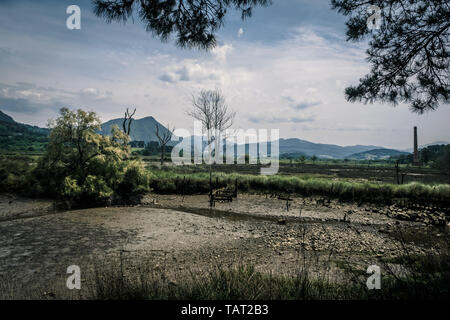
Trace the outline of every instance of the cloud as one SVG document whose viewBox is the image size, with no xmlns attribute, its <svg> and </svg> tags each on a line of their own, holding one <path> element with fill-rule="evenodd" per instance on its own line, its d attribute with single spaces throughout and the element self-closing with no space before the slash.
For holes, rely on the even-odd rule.
<svg viewBox="0 0 450 320">
<path fill-rule="evenodd" d="M 40 88 L 33 84 L 25 82 L 19 82 L 14 85 L 9 85 L 0 83 L 0 109 L 17 113 L 30 114 L 37 113 L 44 109 L 55 109 L 61 107 L 61 106 L 55 97 L 51 96 L 46 96 L 43 91 L 46 89 Z"/>
<path fill-rule="evenodd" d="M 319 105 L 322 103 L 319 101 L 312 102 L 304 101 L 305 102 L 301 102 L 293 106 L 294 109 L 299 110 L 307 109 L 308 108 Z"/>
<path fill-rule="evenodd" d="M 314 117 L 310 116 L 311 117 L 303 117 L 305 118 L 299 117 L 292 117 L 290 120 L 291 122 L 298 123 L 313 122 L 314 121 Z"/>
<path fill-rule="evenodd" d="M 212 52 L 215 61 L 213 62 L 218 63 L 216 62 L 223 64 L 227 61 L 227 56 L 229 56 L 233 51 L 233 46 L 228 44 L 223 44 L 225 45 L 218 46 L 213 49 Z"/>
<path fill-rule="evenodd" d="M 40 87 L 35 84 L 26 82 L 18 82 L 14 85 L 0 83 L 0 109 L 13 112 L 20 114 L 37 114 L 44 110 L 57 110 L 63 107 L 85 107 L 90 105 L 95 106 L 100 102 L 105 101 L 110 101 L 113 94 L 111 91 L 101 91 L 93 87 L 84 88 L 78 91 L 71 91 L 50 87 Z"/>
<path fill-rule="evenodd" d="M 315 118 L 311 116 L 307 117 L 300 117 L 296 116 L 290 117 L 270 116 L 264 117 L 266 116 L 248 116 L 248 121 L 255 124 L 265 124 L 263 123 L 270 124 L 292 123 L 300 123 L 313 122 Z"/>
<path fill-rule="evenodd" d="M 19 98 L 12 98 L 0 97 L 0 110 L 7 111 L 11 111 L 21 113 L 35 113 L 37 109 L 40 109 L 40 106 L 38 104 L 34 104 L 29 101 L 30 100 Z"/>
<path fill-rule="evenodd" d="M 103 100 L 107 100 L 111 98 L 113 94 L 111 91 L 107 91 L 103 92 L 95 88 L 90 87 L 88 88 L 84 88 L 77 94 L 81 97 L 79 98 L 84 98 L 89 100 L 98 101 Z"/>
<path fill-rule="evenodd" d="M 173 72 L 169 72 L 164 74 L 163 74 L 158 77 L 158 79 L 165 82 L 174 83 L 177 81 L 177 77 L 176 74 L 172 73 Z"/>
<path fill-rule="evenodd" d="M 205 81 L 216 80 L 220 78 L 221 71 L 211 68 L 206 65 L 195 60 L 186 59 L 178 64 L 166 68 L 166 72 L 159 76 L 159 80 L 171 83 L 186 82 L 193 82 L 200 83 Z"/>
<path fill-rule="evenodd" d="M 227 73 L 226 64 L 228 55 L 233 51 L 233 47 L 230 45 L 222 45 L 214 48 L 208 55 L 208 59 L 203 60 L 195 59 L 186 59 L 171 61 L 168 66 L 164 68 L 164 72 L 157 78 L 161 81 L 174 84 L 180 82 L 190 82 L 198 84 L 214 81 L 219 81 L 225 77 Z"/>
<path fill-rule="evenodd" d="M 81 93 L 89 96 L 97 96 L 98 94 L 98 90 L 94 88 L 85 88 L 81 90 Z"/>
<path fill-rule="evenodd" d="M 289 107 L 294 110 L 304 110 L 322 104 L 321 100 L 315 97 L 317 92 L 317 88 L 311 88 L 303 89 L 296 87 L 284 90 L 282 98 L 286 101 Z M 300 94 L 303 90 L 304 94 Z"/>
<path fill-rule="evenodd" d="M 0 59 L 6 59 L 12 56 L 12 49 L 8 47 L 0 47 Z"/>
</svg>

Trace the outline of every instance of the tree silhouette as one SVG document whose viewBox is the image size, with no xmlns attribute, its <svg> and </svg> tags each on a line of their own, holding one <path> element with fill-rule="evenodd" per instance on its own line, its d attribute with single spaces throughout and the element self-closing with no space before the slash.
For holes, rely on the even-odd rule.
<svg viewBox="0 0 450 320">
<path fill-rule="evenodd" d="M 136 111 L 136 107 L 132 113 L 129 112 L 128 108 L 127 108 L 125 113 L 122 125 L 124 133 L 130 136 L 131 129 L 131 125 L 133 120 L 133 117 Z"/>
<path fill-rule="evenodd" d="M 214 90 L 201 90 L 198 94 L 198 96 L 192 96 L 192 109 L 187 110 L 187 114 L 196 120 L 200 121 L 207 134 L 208 151 L 210 158 L 207 162 L 212 163 L 219 162 L 223 145 L 222 144 L 222 139 L 225 138 L 225 131 L 232 126 L 236 113 L 227 106 L 224 95 L 219 88 Z M 212 143 L 214 143 L 214 158 L 212 158 Z"/>
<path fill-rule="evenodd" d="M 408 103 L 412 111 L 421 114 L 428 111 L 437 109 L 441 103 L 448 103 L 450 92 L 449 32 L 450 22 L 450 4 L 448 0 L 370 0 L 332 0 L 332 7 L 349 18 L 347 22 L 347 40 L 360 41 L 369 36 L 368 61 L 371 65 L 370 73 L 361 79 L 359 85 L 346 88 L 346 99 L 352 102 L 359 101 L 371 103 L 375 101 L 387 102 L 395 105 L 400 102 Z M 369 30 L 367 22 L 371 12 L 367 10 L 370 5 L 377 5 L 381 10 L 381 24 L 379 30 Z"/>
<path fill-rule="evenodd" d="M 241 12 L 241 18 L 244 19 L 251 16 L 253 8 L 259 6 L 267 6 L 271 4 L 271 0 L 152 0 L 93 0 L 94 12 L 98 17 L 102 17 L 109 23 L 113 21 L 124 22 L 133 17 L 133 12 L 136 12 L 139 17 L 146 25 L 146 30 L 157 36 L 163 41 L 167 41 L 172 34 L 176 34 L 176 42 L 178 46 L 191 48 L 212 49 L 216 44 L 216 32 L 223 26 L 225 17 L 229 8 L 233 8 Z"/>
<path fill-rule="evenodd" d="M 169 123 L 167 126 L 167 130 L 163 130 L 162 132 L 159 131 L 159 127 L 157 123 L 155 126 L 155 134 L 159 142 L 161 150 L 161 157 L 160 161 L 161 163 L 161 167 L 164 163 L 164 160 L 165 150 L 167 143 L 171 141 L 175 128 L 174 126 L 171 130 Z"/>
</svg>

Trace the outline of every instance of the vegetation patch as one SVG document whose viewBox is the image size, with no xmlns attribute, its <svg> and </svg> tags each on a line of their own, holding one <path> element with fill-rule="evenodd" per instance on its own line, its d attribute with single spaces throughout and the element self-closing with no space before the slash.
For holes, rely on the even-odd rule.
<svg viewBox="0 0 450 320">
<path fill-rule="evenodd" d="M 286 192 L 306 196 L 319 195 L 336 198 L 345 201 L 359 201 L 391 203 L 393 198 L 403 198 L 414 202 L 444 205 L 450 205 L 450 185 L 446 184 L 427 185 L 415 182 L 403 185 L 354 182 L 335 180 L 305 176 L 270 176 L 215 173 L 213 181 L 213 188 L 220 188 L 234 185 L 237 180 L 239 192 L 246 192 L 253 191 L 257 192 L 274 193 Z M 183 192 L 186 194 L 205 193 L 209 192 L 209 174 L 205 173 L 181 174 L 168 171 L 152 172 L 151 186 L 155 192 L 164 193 L 179 193 Z"/>
</svg>

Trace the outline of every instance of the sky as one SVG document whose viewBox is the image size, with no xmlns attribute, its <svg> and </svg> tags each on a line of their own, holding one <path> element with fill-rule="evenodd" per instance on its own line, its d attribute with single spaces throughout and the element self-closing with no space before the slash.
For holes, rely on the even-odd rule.
<svg viewBox="0 0 450 320">
<path fill-rule="evenodd" d="M 203 89 L 221 89 L 226 98 L 227 105 L 237 113 L 234 128 L 239 129 L 279 129 L 281 138 L 297 138 L 314 142 L 344 145 L 362 144 L 404 149 L 412 147 L 413 125 L 418 127 L 420 145 L 438 141 L 450 141 L 450 105 L 442 105 L 437 111 L 419 115 L 410 112 L 407 105 L 367 104 L 346 102 L 344 94 L 345 87 L 356 84 L 369 70 L 365 52 L 367 44 L 347 42 L 345 38 L 345 17 L 330 9 L 330 0 L 275 0 L 273 6 L 254 9 L 252 18 L 242 21 L 237 13 L 231 12 L 226 18 L 225 26 L 218 34 L 218 46 L 210 52 L 177 48 L 172 41 L 162 42 L 147 32 L 138 18 L 125 24 L 117 23 L 108 24 L 93 14 L 91 1 L 61 0 L 24 1 L 0 0 L 0 110 L 10 115 L 18 122 L 46 126 L 48 119 L 56 118 L 61 107 L 80 108 L 97 112 L 102 121 L 122 117 L 126 108 L 137 109 L 135 118 L 153 116 L 161 123 L 193 131 L 193 120 L 187 115 L 192 95 Z M 66 7 L 74 4 L 81 8 L 81 30 L 69 30 L 66 26 Z"/>
</svg>

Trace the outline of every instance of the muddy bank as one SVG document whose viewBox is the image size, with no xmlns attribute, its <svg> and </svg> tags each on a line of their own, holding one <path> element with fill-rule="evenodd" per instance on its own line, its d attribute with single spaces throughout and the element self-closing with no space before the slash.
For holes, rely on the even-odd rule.
<svg viewBox="0 0 450 320">
<path fill-rule="evenodd" d="M 174 272 L 183 272 L 189 270 L 207 270 L 218 264 L 253 263 L 258 270 L 278 274 L 294 272 L 300 259 L 306 255 L 315 258 L 314 272 L 327 271 L 338 269 L 341 261 L 364 265 L 382 259 L 401 255 L 405 251 L 397 240 L 402 239 L 402 244 L 411 253 L 418 254 L 446 248 L 449 238 L 447 229 L 422 223 L 395 219 L 379 212 L 368 211 L 363 207 L 336 204 L 336 208 L 307 203 L 308 199 L 295 198 L 288 212 L 282 200 L 252 195 L 241 195 L 231 203 L 217 203 L 214 211 L 209 209 L 207 196 L 165 196 L 149 194 L 142 205 L 133 207 L 118 207 L 52 212 L 48 203 L 17 200 L 10 204 L 7 197 L 0 198 L 0 208 L 6 208 L 2 215 L 8 219 L 0 222 L 0 286 L 20 288 L 12 291 L 31 290 L 40 297 L 56 287 L 64 288 L 67 266 L 75 264 L 86 270 L 99 261 L 120 255 L 130 266 L 142 261 L 148 261 L 152 266 Z M 37 211 L 49 214 L 36 215 Z"/>
<path fill-rule="evenodd" d="M 395 205 L 387 206 L 368 204 L 342 203 L 337 200 L 327 200 L 321 197 L 297 197 L 291 196 L 287 210 L 287 201 L 266 195 L 250 194 L 240 194 L 232 202 L 216 203 L 215 210 L 267 218 L 298 218 L 328 221 L 340 221 L 344 220 L 359 223 L 381 224 L 398 223 L 399 220 L 423 223 L 429 225 L 446 225 L 450 219 L 442 210 L 430 207 L 425 209 L 408 209 Z M 143 200 L 144 205 L 156 206 L 172 208 L 196 208 L 209 209 L 208 195 L 195 195 L 191 196 L 148 194 Z"/>
<path fill-rule="evenodd" d="M 33 199 L 7 194 L 0 194 L 0 221 L 7 221 L 9 220 L 44 215 L 56 212 L 55 211 L 55 205 L 53 200 L 40 199 Z"/>
</svg>

